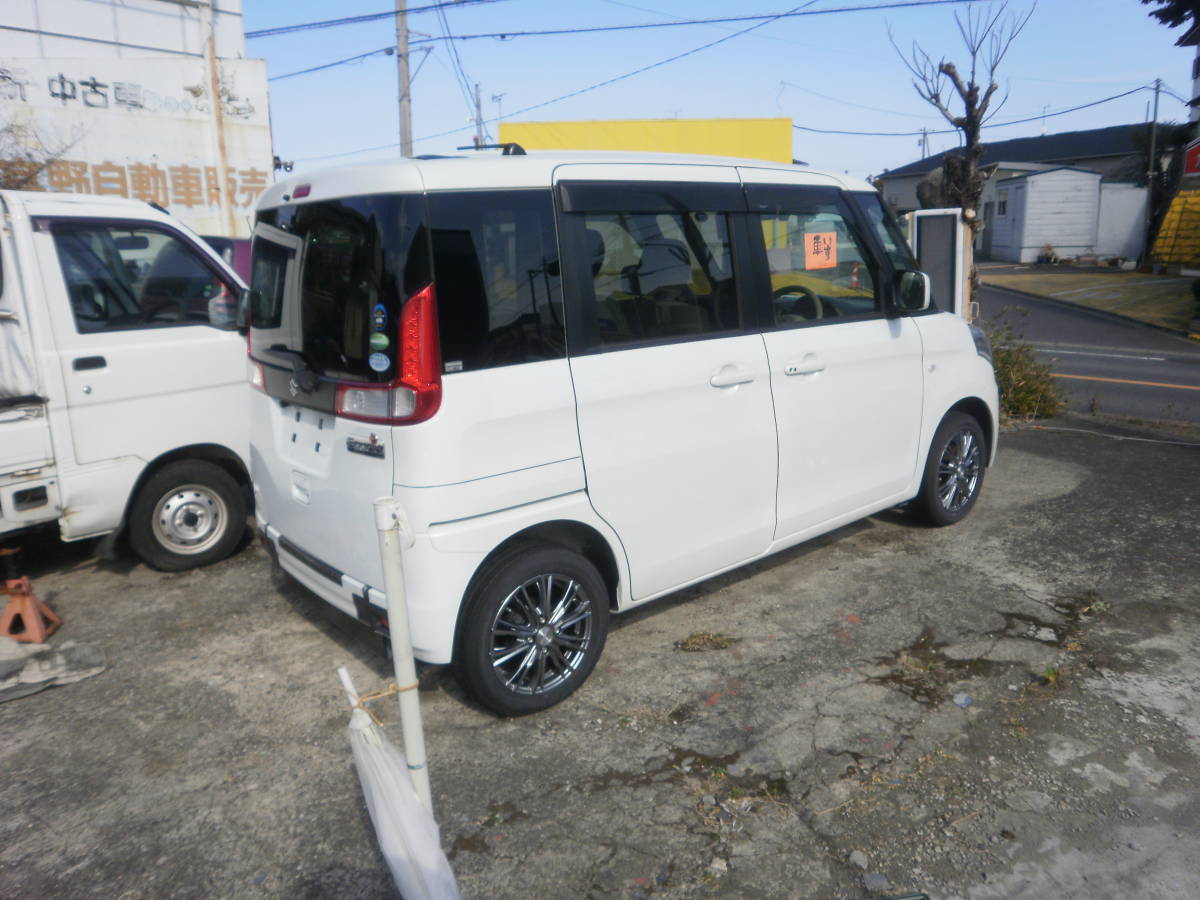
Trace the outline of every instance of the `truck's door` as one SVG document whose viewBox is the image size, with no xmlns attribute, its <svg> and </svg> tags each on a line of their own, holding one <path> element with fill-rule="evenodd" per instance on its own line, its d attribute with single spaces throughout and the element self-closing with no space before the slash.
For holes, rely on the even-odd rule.
<svg viewBox="0 0 1200 900">
<path fill-rule="evenodd" d="M 173 448 L 197 444 L 220 444 L 246 457 L 248 453 L 245 342 L 235 331 L 239 289 L 234 280 L 184 235 L 159 222 L 64 218 L 37 219 L 35 240 L 63 378 L 74 464 L 83 466 L 132 456 L 146 462 Z"/>
</svg>

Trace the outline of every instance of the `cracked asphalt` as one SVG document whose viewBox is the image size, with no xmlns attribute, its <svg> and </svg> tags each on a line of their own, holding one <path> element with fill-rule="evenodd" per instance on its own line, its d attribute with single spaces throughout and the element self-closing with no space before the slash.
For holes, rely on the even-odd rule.
<svg viewBox="0 0 1200 900">
<path fill-rule="evenodd" d="M 1079 418 L 1007 431 L 977 509 L 959 526 L 929 530 L 894 510 L 616 619 L 604 656 L 590 681 L 566 703 L 541 715 L 502 721 L 473 705 L 443 669 L 423 669 L 421 690 L 437 817 L 463 896 L 868 898 L 924 891 L 934 898 L 1200 897 L 1200 711 L 1200 595 L 1195 574 L 1200 534 L 1200 445 Z M 377 639 L 291 583 L 276 580 L 257 545 L 201 572 L 170 574 L 95 559 L 91 547 L 38 539 L 26 550 L 35 588 L 67 622 L 52 640 L 94 643 L 106 652 L 110 668 L 98 677 L 0 705 L 0 897 L 375 897 L 393 891 L 356 783 L 345 729 L 349 714 L 334 668 L 346 663 L 361 690 L 382 686 L 391 675 Z M 398 710 L 387 700 L 375 708 L 398 742 Z"/>
</svg>

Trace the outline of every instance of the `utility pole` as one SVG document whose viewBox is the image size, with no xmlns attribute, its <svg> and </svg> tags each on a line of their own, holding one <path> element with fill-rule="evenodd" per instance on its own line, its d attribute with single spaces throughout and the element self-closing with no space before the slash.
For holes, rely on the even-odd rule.
<svg viewBox="0 0 1200 900">
<path fill-rule="evenodd" d="M 1148 259 L 1151 248 L 1152 230 L 1155 206 L 1156 184 L 1156 138 L 1159 96 L 1162 82 L 1156 77 L 1154 85 L 1153 115 L 1151 119 L 1147 176 L 1147 213 L 1145 247 L 1143 253 L 1143 259 Z"/>
<path fill-rule="evenodd" d="M 476 146 L 482 146 L 485 142 L 481 102 L 480 86 L 477 82 L 474 86 L 475 126 L 476 130 L 475 139 Z"/>
<path fill-rule="evenodd" d="M 399 87 L 399 117 L 400 149 L 402 157 L 412 157 L 412 148 L 411 89 L 409 66 L 409 40 L 406 13 L 406 0 L 396 0 L 396 51 L 398 63 Z"/>
<path fill-rule="evenodd" d="M 484 133 L 484 102 L 479 99 L 479 82 L 475 82 L 475 147 L 487 143 Z"/>
<path fill-rule="evenodd" d="M 928 154 L 928 129 L 922 126 L 921 133 L 922 135 L 920 143 L 921 147 L 921 159 L 925 159 Z"/>
</svg>

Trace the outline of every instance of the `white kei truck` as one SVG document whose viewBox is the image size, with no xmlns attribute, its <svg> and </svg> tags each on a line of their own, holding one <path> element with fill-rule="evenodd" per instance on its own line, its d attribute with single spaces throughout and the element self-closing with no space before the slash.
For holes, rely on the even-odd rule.
<svg viewBox="0 0 1200 900">
<path fill-rule="evenodd" d="M 244 330 L 239 334 L 237 308 L 247 286 L 199 236 L 158 207 L 125 198 L 70 194 L 0 191 L 0 543 L 20 531 L 56 522 L 65 541 L 107 536 L 101 551 L 111 555 L 121 535 L 140 558 L 155 569 L 175 571 L 208 564 L 230 555 L 244 535 L 249 497 L 248 395 Z"/>
</svg>

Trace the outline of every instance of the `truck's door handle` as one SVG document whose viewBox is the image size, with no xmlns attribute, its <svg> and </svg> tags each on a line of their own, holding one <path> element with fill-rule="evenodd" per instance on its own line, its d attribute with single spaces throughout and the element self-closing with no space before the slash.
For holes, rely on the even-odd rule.
<svg viewBox="0 0 1200 900">
<path fill-rule="evenodd" d="M 753 370 L 730 364 L 723 367 L 710 378 L 710 385 L 717 388 L 724 388 L 752 382 L 756 378 Z"/>
<path fill-rule="evenodd" d="M 785 375 L 789 376 L 817 374 L 825 370 L 825 365 L 821 358 L 815 354 L 810 353 L 805 355 L 801 360 L 786 364 L 784 370 Z"/>
<path fill-rule="evenodd" d="M 73 360 L 72 367 L 75 371 L 80 371 L 106 368 L 106 359 L 102 356 L 89 356 L 77 358 Z"/>
</svg>

